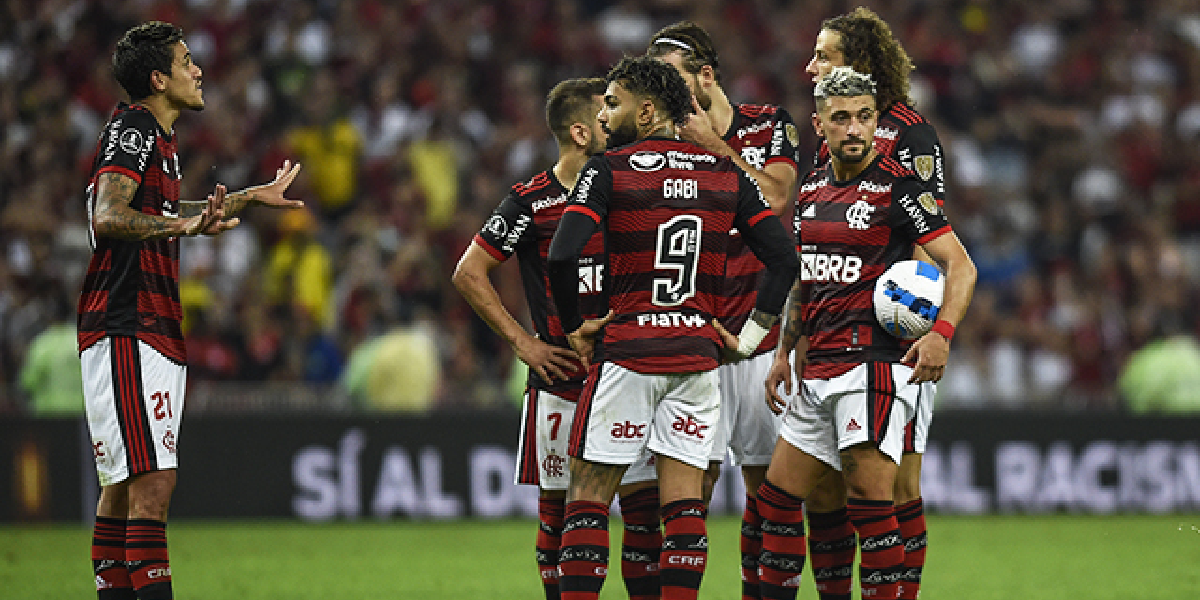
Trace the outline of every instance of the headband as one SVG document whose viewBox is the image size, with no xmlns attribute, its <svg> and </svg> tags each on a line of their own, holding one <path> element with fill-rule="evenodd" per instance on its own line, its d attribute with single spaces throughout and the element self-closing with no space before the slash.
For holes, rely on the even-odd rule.
<svg viewBox="0 0 1200 600">
<path fill-rule="evenodd" d="M 690 52 L 695 52 L 693 48 L 689 45 L 681 41 L 671 38 L 662 37 L 654 41 L 655 44 L 662 43 L 670 44 L 681 48 Z"/>
</svg>

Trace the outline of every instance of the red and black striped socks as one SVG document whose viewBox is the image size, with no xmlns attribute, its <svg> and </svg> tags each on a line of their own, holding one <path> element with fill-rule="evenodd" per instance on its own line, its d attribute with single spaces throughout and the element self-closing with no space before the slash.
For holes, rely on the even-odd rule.
<svg viewBox="0 0 1200 600">
<path fill-rule="evenodd" d="M 165 532 L 166 522 L 150 519 L 129 519 L 125 539 L 125 558 L 127 562 L 130 580 L 139 600 L 172 600 L 171 570 L 169 564 L 167 541 Z"/>
<path fill-rule="evenodd" d="M 705 519 L 708 513 L 702 500 L 698 498 L 673 501 L 662 508 L 664 538 L 661 556 L 661 583 L 663 600 L 696 600 L 701 584 L 708 556 L 708 544 Z"/>
<path fill-rule="evenodd" d="M 628 495 L 622 495 L 619 500 L 624 529 L 622 544 L 622 574 L 630 600 L 657 600 L 660 596 L 660 557 L 664 538 L 660 526 L 658 487 L 650 487 L 638 490 Z"/>
<path fill-rule="evenodd" d="M 851 498 L 847 502 L 847 512 L 858 534 L 861 554 L 859 573 L 861 591 L 863 598 L 896 598 L 898 593 L 898 583 L 904 559 L 904 546 L 892 502 L 887 500 L 871 500 Z"/>
<path fill-rule="evenodd" d="M 97 516 L 95 522 L 92 549 L 91 553 L 97 591 L 99 600 L 135 600 L 136 596 L 132 586 L 125 560 L 126 519 Z"/>
<path fill-rule="evenodd" d="M 594 600 L 598 597 L 606 576 L 609 558 L 608 505 L 596 502 L 574 501 L 566 505 L 564 523 L 559 554 L 560 596 L 562 600 Z"/>
<path fill-rule="evenodd" d="M 762 519 L 758 512 L 756 498 L 752 493 L 748 493 L 746 497 L 740 535 L 741 570 L 742 580 L 742 600 L 760 600 L 760 584 L 758 574 L 758 566 L 759 556 L 762 549 L 762 533 L 761 529 Z"/>
<path fill-rule="evenodd" d="M 807 552 L 802 508 L 803 500 L 784 491 L 767 480 L 758 488 L 757 510 L 761 517 L 762 545 L 759 561 L 760 592 L 762 600 L 792 600 L 796 597 Z"/>
<path fill-rule="evenodd" d="M 536 540 L 536 558 L 540 576 L 547 600 L 559 600 L 559 551 L 564 521 L 565 499 L 561 497 L 540 497 L 538 502 L 539 528 Z"/>
<path fill-rule="evenodd" d="M 918 498 L 896 507 L 896 513 L 900 533 L 903 539 L 905 551 L 902 575 L 900 579 L 900 592 L 898 598 L 902 600 L 917 600 L 919 592 L 922 573 L 926 555 L 927 533 L 922 498 Z"/>
<path fill-rule="evenodd" d="M 853 566 L 857 545 L 855 530 L 844 507 L 830 512 L 808 512 L 808 543 L 814 581 L 820 600 L 850 600 L 852 592 Z"/>
</svg>

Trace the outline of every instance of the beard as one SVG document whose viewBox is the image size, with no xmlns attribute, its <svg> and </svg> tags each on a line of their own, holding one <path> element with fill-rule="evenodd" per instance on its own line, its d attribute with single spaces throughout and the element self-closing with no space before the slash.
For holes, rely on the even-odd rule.
<svg viewBox="0 0 1200 600">
<path fill-rule="evenodd" d="M 848 139 L 839 144 L 837 148 L 830 148 L 831 154 L 837 158 L 840 162 L 850 164 L 855 164 L 864 160 L 869 153 L 871 148 L 870 143 L 865 143 L 860 140 L 852 139 Z M 854 153 L 848 152 L 845 148 L 848 143 L 854 143 L 861 144 L 862 150 Z"/>
<path fill-rule="evenodd" d="M 637 140 L 637 130 L 631 118 L 625 122 L 618 124 L 615 129 L 609 129 L 606 125 L 605 130 L 608 134 L 608 138 L 606 147 L 609 149 L 620 147 L 631 143 Z"/>
</svg>

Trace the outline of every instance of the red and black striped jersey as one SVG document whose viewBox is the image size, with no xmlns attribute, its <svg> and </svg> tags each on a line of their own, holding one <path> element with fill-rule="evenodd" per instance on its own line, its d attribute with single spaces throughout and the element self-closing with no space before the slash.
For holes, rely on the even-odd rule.
<svg viewBox="0 0 1200 600">
<path fill-rule="evenodd" d="M 772 267 L 772 275 L 758 301 L 759 309 L 778 315 L 795 271 L 777 275 L 789 262 L 794 270 L 796 261 L 790 240 L 779 219 L 771 212 L 753 180 L 729 159 L 675 139 L 648 138 L 592 158 L 585 166 L 550 250 L 551 286 L 565 326 L 571 331 L 578 323 L 566 264 L 576 255 L 578 230 L 571 226 L 582 223 L 592 232 L 603 222 L 608 246 L 608 284 L 609 306 L 616 316 L 606 327 L 596 351 L 596 360 L 613 362 L 640 373 L 681 373 L 711 370 L 718 365 L 719 338 L 711 323 L 722 297 L 731 229 L 738 228 L 752 249 Z"/>
<path fill-rule="evenodd" d="M 538 338 L 553 345 L 569 348 L 549 288 L 546 262 L 549 246 L 568 201 L 569 192 L 555 176 L 551 168 L 525 182 L 514 185 L 473 240 L 501 263 L 516 254 L 533 328 Z M 585 318 L 601 316 L 608 310 L 603 291 L 605 274 L 604 237 L 599 231 L 589 239 L 579 259 L 579 291 Z M 582 389 L 586 373 L 581 367 L 569 380 L 547 383 L 530 369 L 527 383 L 529 387 L 546 391 L 573 401 L 577 399 Z"/>
<path fill-rule="evenodd" d="M 875 150 L 881 155 L 893 158 L 918 176 L 940 205 L 944 206 L 946 191 L 944 153 L 935 129 L 924 117 L 908 104 L 898 102 L 879 115 L 874 137 Z M 822 140 L 814 164 L 819 169 L 829 161 L 829 151 L 826 141 Z"/>
<path fill-rule="evenodd" d="M 923 244 L 952 231 L 940 206 L 918 178 L 894 159 L 880 155 L 860 175 L 848 181 L 835 181 L 831 164 L 810 173 L 803 181 L 794 218 L 794 229 L 801 258 L 800 281 L 807 292 L 803 306 L 804 332 L 809 341 L 805 378 L 826 378 L 836 376 L 863 362 L 900 362 L 909 344 L 891 335 L 878 324 L 873 312 L 872 295 L 876 279 L 894 262 L 911 257 L 915 244 Z"/>
<path fill-rule="evenodd" d="M 179 297 L 179 242 L 177 238 L 131 241 L 97 236 L 91 223 L 98 179 L 104 173 L 118 173 L 134 180 L 138 185 L 130 204 L 131 209 L 150 215 L 177 216 L 181 174 L 176 149 L 175 136 L 164 131 L 154 116 L 144 107 L 120 103 L 100 135 L 87 192 L 89 227 L 93 251 L 77 309 L 79 350 L 83 350 L 107 335 L 135 336 L 175 362 L 186 365 L 186 351 L 181 329 L 182 312 Z"/>
<path fill-rule="evenodd" d="M 789 113 L 781 107 L 770 105 L 739 104 L 734 106 L 734 117 L 723 139 L 752 166 L 758 169 L 780 161 L 796 170 L 799 160 L 799 133 Z M 736 231 L 731 233 L 722 302 L 718 306 L 718 319 L 731 332 L 740 331 L 755 305 L 756 292 L 763 276 L 763 265 L 750 250 Z M 756 351 L 756 355 L 773 350 L 778 340 L 779 328 L 777 324 Z"/>
</svg>

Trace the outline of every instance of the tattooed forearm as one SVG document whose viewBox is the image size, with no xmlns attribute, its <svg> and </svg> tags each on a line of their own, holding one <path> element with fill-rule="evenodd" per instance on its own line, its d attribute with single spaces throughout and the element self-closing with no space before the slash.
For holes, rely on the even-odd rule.
<svg viewBox="0 0 1200 600">
<path fill-rule="evenodd" d="M 116 173 L 103 173 L 97 184 L 95 209 L 93 215 L 93 226 L 97 236 L 136 241 L 175 236 L 180 235 L 180 220 L 176 218 L 145 214 L 131 208 L 130 203 L 138 188 L 138 183 L 128 176 Z"/>
<path fill-rule="evenodd" d="M 225 195 L 223 216 L 227 219 L 235 215 L 245 208 L 249 204 L 257 200 L 256 195 L 257 193 L 256 188 L 247 188 L 247 189 Z"/>
<path fill-rule="evenodd" d="M 802 334 L 803 319 L 802 316 L 802 300 L 799 285 L 799 281 L 793 287 L 789 295 L 786 323 L 782 329 L 782 333 L 779 348 L 789 351 L 794 349 Z"/>
<path fill-rule="evenodd" d="M 580 499 L 598 500 L 604 502 L 610 502 L 618 487 L 627 467 L 623 465 L 613 465 L 594 463 L 588 461 L 571 458 L 571 468 L 570 485 L 567 497 L 568 502 Z"/>
</svg>

